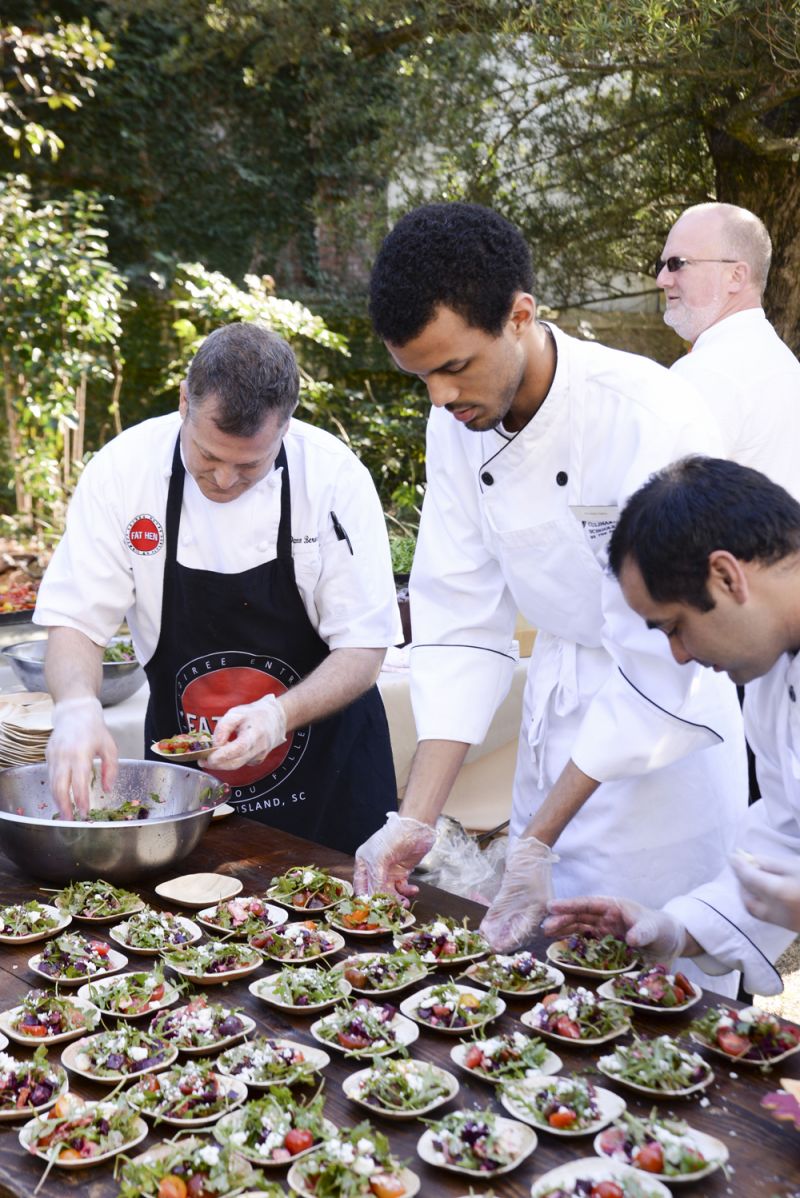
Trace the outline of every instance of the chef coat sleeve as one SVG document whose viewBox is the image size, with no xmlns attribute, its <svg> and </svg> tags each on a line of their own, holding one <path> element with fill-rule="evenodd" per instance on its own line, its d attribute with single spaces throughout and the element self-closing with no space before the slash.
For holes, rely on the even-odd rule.
<svg viewBox="0 0 800 1198">
<path fill-rule="evenodd" d="M 346 648 L 385 648 L 400 643 L 403 638 L 384 517 L 376 490 L 368 471 L 353 454 L 340 457 L 332 489 L 325 491 L 325 500 L 319 515 L 321 568 L 314 590 L 314 601 L 319 621 L 317 632 L 331 650 Z M 311 471 L 306 481 L 310 489 L 318 482 Z"/>
<path fill-rule="evenodd" d="M 602 582 L 603 644 L 617 666 L 590 702 L 573 746 L 572 761 L 590 777 L 601 782 L 639 775 L 668 765 L 692 752 L 722 742 L 735 715 L 735 694 L 729 680 L 695 664 L 679 665 L 673 658 L 664 633 L 647 628 L 645 621 L 626 604 L 619 584 L 606 567 Z M 691 453 L 720 454 L 719 435 L 700 398 L 692 391 L 691 407 L 683 420 L 661 420 L 650 405 L 646 418 L 634 423 L 635 435 L 626 457 L 631 464 L 616 487 L 620 510 L 630 495 L 660 468 Z M 686 409 L 685 396 L 672 395 L 672 405 L 664 407 L 673 417 Z M 599 552 L 604 567 L 606 563 L 606 546 Z M 668 405 L 669 390 L 659 402 Z"/>
<path fill-rule="evenodd" d="M 418 739 L 445 739 L 475 744 L 483 742 L 495 712 L 510 688 L 517 654 L 511 648 L 517 609 L 496 560 L 484 543 L 478 503 L 478 484 L 455 439 L 448 436 L 433 412 L 427 431 L 427 486 L 410 584 L 413 643 L 411 654 L 411 694 Z"/>
<path fill-rule="evenodd" d="M 800 769 L 781 710 L 782 685 L 777 687 L 773 673 L 748 685 L 745 694 L 745 729 L 756 758 L 757 777 L 762 798 L 747 809 L 737 832 L 736 845 L 748 852 L 776 859 L 787 858 L 795 865 L 800 851 Z M 728 865 L 713 880 L 666 904 L 666 910 L 680 920 L 707 953 L 696 960 L 705 973 L 720 974 L 732 969 L 742 970 L 745 988 L 752 993 L 769 995 L 781 991 L 783 982 L 773 964 L 794 939 L 797 933 L 752 917 L 742 901 L 740 884 Z M 787 744 L 778 738 L 786 736 Z"/>
<path fill-rule="evenodd" d="M 134 584 L 132 567 L 124 546 L 125 529 L 119 515 L 112 453 L 102 451 L 86 465 L 68 508 L 65 533 L 56 549 L 40 586 L 33 620 L 38 625 L 69 627 L 82 633 L 98 645 L 105 645 L 118 629 L 134 601 Z"/>
</svg>

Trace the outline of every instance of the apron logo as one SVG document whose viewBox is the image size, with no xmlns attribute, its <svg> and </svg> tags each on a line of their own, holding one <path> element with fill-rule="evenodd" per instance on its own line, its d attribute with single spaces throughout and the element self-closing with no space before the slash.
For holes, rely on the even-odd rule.
<svg viewBox="0 0 800 1198">
<path fill-rule="evenodd" d="M 151 555 L 157 553 L 162 547 L 164 543 L 164 534 L 161 524 L 153 517 L 147 514 L 139 514 L 128 524 L 126 531 L 126 544 L 134 552 L 140 555 Z"/>
<path fill-rule="evenodd" d="M 213 732 L 219 719 L 232 707 L 253 702 L 271 693 L 279 696 L 300 680 L 300 674 L 284 661 L 273 656 L 257 655 L 234 650 L 207 654 L 185 663 L 178 672 L 176 679 L 176 703 L 180 725 L 184 730 Z M 310 738 L 310 729 L 306 727 L 296 730 L 261 763 L 231 771 L 207 771 L 231 786 L 230 802 L 245 802 L 263 797 L 283 782 L 299 764 Z"/>
</svg>

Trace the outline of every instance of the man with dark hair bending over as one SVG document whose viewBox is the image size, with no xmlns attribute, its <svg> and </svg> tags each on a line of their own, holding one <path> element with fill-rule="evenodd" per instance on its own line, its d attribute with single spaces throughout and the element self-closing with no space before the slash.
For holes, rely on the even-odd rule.
<svg viewBox="0 0 800 1198">
<path fill-rule="evenodd" d="M 475 204 L 429 204 L 406 215 L 386 238 L 374 267 L 371 285 L 372 322 L 399 368 L 425 381 L 432 405 L 427 434 L 427 488 L 411 582 L 414 642 L 411 654 L 412 695 L 419 741 L 402 809 L 358 850 L 356 887 L 414 893 L 407 875 L 433 843 L 433 828 L 470 744 L 482 741 L 514 671 L 512 640 L 517 610 L 538 629 L 526 687 L 514 789 L 510 844 L 502 886 L 482 926 L 497 951 L 518 946 L 538 927 L 551 892 L 572 896 L 602 887 L 642 901 L 666 901 L 722 866 L 745 798 L 744 744 L 734 688 L 727 679 L 677 667 L 658 638 L 648 638 L 605 569 L 607 540 L 626 497 L 655 469 L 690 452 L 706 452 L 718 442 L 698 396 L 651 361 L 571 338 L 537 318 L 531 254 L 520 232 L 496 213 Z"/>
<path fill-rule="evenodd" d="M 689 955 L 710 975 L 741 968 L 746 989 L 759 994 L 779 993 L 783 984 L 772 963 L 800 931 L 800 562 L 800 503 L 757 471 L 720 459 L 690 458 L 659 472 L 629 500 L 610 542 L 610 565 L 629 604 L 658 638 L 666 637 L 676 662 L 690 669 L 694 662 L 745 684 L 745 730 L 754 751 L 762 798 L 749 809 L 736 837 L 739 848 L 713 879 L 669 901 L 660 911 L 626 899 L 603 897 L 555 900 L 543 929 L 551 936 L 586 930 L 614 933 L 658 960 Z"/>
</svg>

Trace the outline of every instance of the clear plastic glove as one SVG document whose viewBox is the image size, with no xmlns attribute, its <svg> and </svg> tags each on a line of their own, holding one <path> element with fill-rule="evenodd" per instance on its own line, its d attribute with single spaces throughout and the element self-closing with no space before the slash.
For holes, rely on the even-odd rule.
<svg viewBox="0 0 800 1198">
<path fill-rule="evenodd" d="M 50 787 L 63 819 L 73 819 L 76 811 L 80 818 L 87 819 L 90 805 L 89 792 L 94 759 L 98 756 L 101 760 L 103 790 L 111 790 L 117 775 L 118 753 L 114 740 L 105 724 L 99 699 L 91 696 L 65 700 L 55 704 L 53 710 L 53 730 L 49 738 L 46 753 Z"/>
<path fill-rule="evenodd" d="M 213 752 L 204 760 L 204 766 L 213 770 L 231 770 L 263 761 L 269 753 L 286 739 L 286 718 L 282 705 L 274 694 L 269 694 L 252 703 L 233 707 L 216 723 L 213 739 Z"/>
<path fill-rule="evenodd" d="M 560 859 L 548 846 L 534 837 L 523 837 L 510 845 L 507 853 L 504 874 L 499 893 L 492 903 L 480 926 L 480 930 L 489 943 L 494 952 L 504 953 L 520 947 L 527 942 L 537 929 L 547 909 L 548 900 L 552 897 L 552 864 Z"/>
<path fill-rule="evenodd" d="M 664 963 L 684 954 L 687 941 L 687 932 L 683 925 L 672 916 L 661 910 L 650 909 L 633 900 L 607 896 L 592 896 L 552 900 L 548 905 L 549 915 L 541 927 L 547 936 L 556 938 L 575 933 L 591 932 L 600 937 L 611 934 L 640 950 L 646 958 Z"/>
<path fill-rule="evenodd" d="M 800 859 L 785 858 L 781 859 L 755 856 L 740 851 L 730 857 L 732 867 L 740 883 L 743 901 L 748 911 L 756 918 L 796 932 L 800 932 Z"/>
<path fill-rule="evenodd" d="M 418 893 L 418 887 L 408 881 L 409 874 L 433 846 L 436 834 L 433 827 L 418 820 L 390 812 L 385 824 L 356 850 L 353 880 L 355 894 L 369 894 L 377 892 L 396 893 L 408 904 L 408 900 Z"/>
</svg>

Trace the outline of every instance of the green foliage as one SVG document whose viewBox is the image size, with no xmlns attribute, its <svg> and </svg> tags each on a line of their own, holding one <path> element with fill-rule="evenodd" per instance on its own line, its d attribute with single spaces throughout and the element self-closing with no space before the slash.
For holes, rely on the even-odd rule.
<svg viewBox="0 0 800 1198">
<path fill-rule="evenodd" d="M 4 282 L 0 298 L 0 366 L 4 391 L 8 458 L 12 466 L 17 511 L 40 526 L 59 527 L 73 471 L 82 458 L 79 407 L 86 388 L 112 376 L 112 355 L 120 334 L 120 303 L 124 282 L 108 260 L 101 206 L 92 197 L 78 192 L 63 200 L 36 201 L 25 176 L 0 178 L 0 270 Z M 78 435 L 72 442 L 77 462 L 64 446 L 70 433 Z"/>
<path fill-rule="evenodd" d="M 416 544 L 416 537 L 408 534 L 389 533 L 389 540 L 393 573 L 398 574 L 407 574 L 411 571 Z"/>
<path fill-rule="evenodd" d="M 26 152 L 35 156 L 48 154 L 54 159 L 63 147 L 63 141 L 50 125 L 51 114 L 61 108 L 73 111 L 82 106 L 81 94 L 92 96 L 95 88 L 95 73 L 111 65 L 108 41 L 86 21 L 64 21 L 57 15 L 46 16 L 29 5 L 22 5 L 20 24 L 3 21 L 0 26 L 0 137 L 10 143 L 15 158 L 20 159 Z"/>
</svg>

